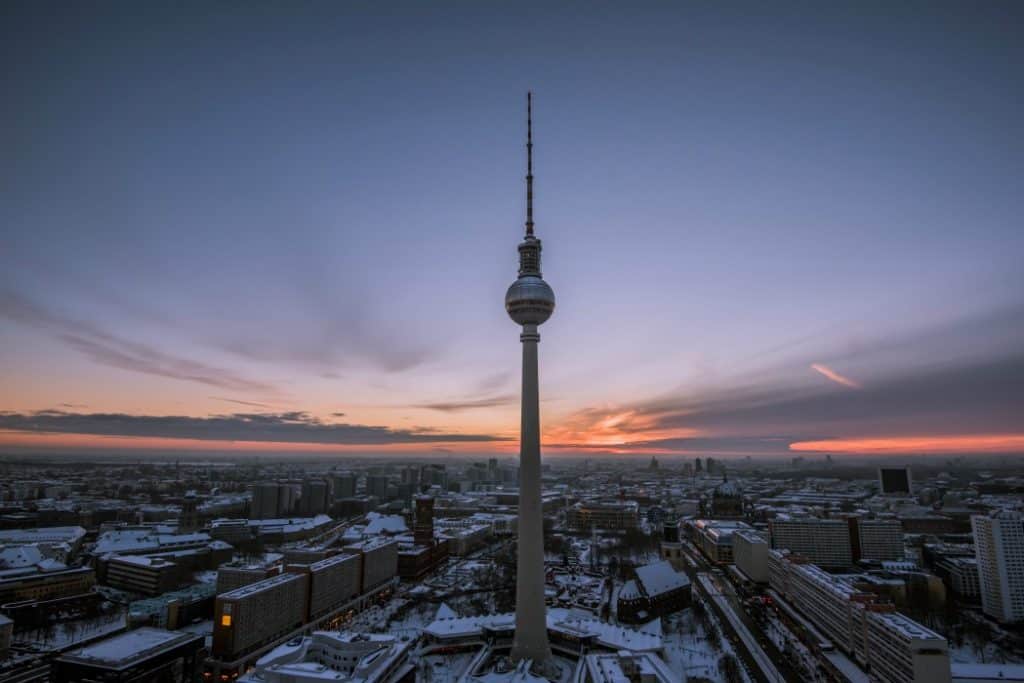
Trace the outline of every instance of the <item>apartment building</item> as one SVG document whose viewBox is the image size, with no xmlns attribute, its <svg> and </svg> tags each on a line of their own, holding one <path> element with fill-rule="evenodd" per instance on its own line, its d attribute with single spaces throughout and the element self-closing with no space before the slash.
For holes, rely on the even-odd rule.
<svg viewBox="0 0 1024 683">
<path fill-rule="evenodd" d="M 341 554 L 307 565 L 310 577 L 309 588 L 309 619 L 315 619 L 335 609 L 343 603 L 359 594 L 362 557 L 358 554 Z M 287 571 L 294 571 L 293 565 Z"/>
<path fill-rule="evenodd" d="M 1019 511 L 1001 510 L 987 515 L 976 515 L 971 518 L 983 611 L 989 616 L 1004 624 L 1024 621 L 1024 518 Z"/>
<path fill-rule="evenodd" d="M 845 569 L 853 565 L 853 551 L 850 540 L 850 530 L 846 519 L 825 519 L 813 517 L 797 517 L 781 516 L 769 522 L 771 546 L 774 549 L 785 549 L 804 557 L 812 563 L 828 569 Z"/>
<path fill-rule="evenodd" d="M 951 681 L 951 671 L 947 640 L 936 633 L 903 615 L 895 612 L 881 612 L 867 611 L 866 615 L 867 637 L 871 677 L 881 683 L 934 682 Z"/>
<path fill-rule="evenodd" d="M 306 617 L 309 577 L 305 574 L 287 572 L 217 596 L 214 609 L 213 655 L 222 659 L 234 659 L 260 646 L 283 636 L 302 625 Z"/>
<path fill-rule="evenodd" d="M 858 561 L 862 559 L 881 561 L 898 561 L 906 559 L 903 538 L 903 528 L 901 522 L 896 519 L 873 519 L 851 518 L 848 521 L 853 560 Z"/>
<path fill-rule="evenodd" d="M 361 571 L 360 592 L 365 592 L 383 584 L 396 576 L 398 571 L 398 541 L 378 537 L 346 545 L 343 549 L 350 554 L 356 554 L 362 556 Z"/>
<path fill-rule="evenodd" d="M 960 597 L 968 599 L 979 599 L 981 595 L 980 580 L 977 560 L 973 557 L 950 557 L 941 559 L 935 566 L 936 573 L 943 575 L 950 590 Z"/>
<path fill-rule="evenodd" d="M 862 591 L 785 550 L 770 550 L 769 554 L 770 582 L 772 587 L 805 616 L 837 646 L 867 669 L 872 679 L 884 683 L 948 683 L 951 679 L 948 644 L 945 638 L 914 621 L 894 611 L 892 605 L 880 602 L 875 594 Z"/>
</svg>

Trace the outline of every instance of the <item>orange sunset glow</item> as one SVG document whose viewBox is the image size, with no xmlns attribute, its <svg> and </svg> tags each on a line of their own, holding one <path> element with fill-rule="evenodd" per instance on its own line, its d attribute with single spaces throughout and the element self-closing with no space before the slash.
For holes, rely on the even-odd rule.
<svg viewBox="0 0 1024 683">
<path fill-rule="evenodd" d="M 992 435 L 923 436 L 835 439 L 796 442 L 789 445 L 790 450 L 808 452 L 832 452 L 870 454 L 955 453 L 1014 453 L 1024 451 L 1024 434 L 997 434 Z"/>
</svg>

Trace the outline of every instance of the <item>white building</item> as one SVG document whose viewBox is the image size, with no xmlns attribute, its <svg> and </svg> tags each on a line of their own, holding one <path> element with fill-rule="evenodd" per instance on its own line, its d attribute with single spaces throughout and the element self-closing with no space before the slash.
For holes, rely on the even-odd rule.
<svg viewBox="0 0 1024 683">
<path fill-rule="evenodd" d="M 732 538 L 733 557 L 735 566 L 754 582 L 761 583 L 767 583 L 769 579 L 768 557 L 769 545 L 767 540 L 760 534 L 752 530 L 738 530 L 733 533 Z"/>
<path fill-rule="evenodd" d="M 988 615 L 1003 623 L 1024 621 L 1024 520 L 1019 512 L 1002 509 L 987 516 L 976 515 L 971 517 L 983 610 Z"/>
</svg>

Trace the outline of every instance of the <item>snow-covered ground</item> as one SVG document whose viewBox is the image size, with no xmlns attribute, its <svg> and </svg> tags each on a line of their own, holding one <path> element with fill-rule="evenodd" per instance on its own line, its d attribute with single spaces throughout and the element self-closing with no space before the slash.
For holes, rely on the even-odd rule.
<svg viewBox="0 0 1024 683">
<path fill-rule="evenodd" d="M 440 655 L 429 655 L 421 659 L 417 671 L 416 679 L 417 683 L 455 683 L 466 670 L 476 653 L 462 653 L 464 654 Z"/>
<path fill-rule="evenodd" d="M 680 681 L 701 677 L 720 683 L 724 683 L 725 679 L 719 670 L 719 660 L 726 654 L 731 654 L 737 658 L 744 681 L 750 681 L 725 635 L 721 636 L 719 648 L 712 648 L 704 628 L 697 622 L 691 610 L 688 609 L 666 618 L 663 623 L 666 661 L 674 673 L 679 676 Z M 707 612 L 710 623 L 715 619 L 709 607 Z"/>
<path fill-rule="evenodd" d="M 964 645 L 958 646 L 951 641 L 949 645 L 950 658 L 952 662 L 963 663 L 1002 663 L 1019 664 L 1024 663 L 1024 658 L 1017 653 L 1008 650 L 993 642 L 965 641 Z"/>
<path fill-rule="evenodd" d="M 22 632 L 15 635 L 14 640 L 17 644 L 31 646 L 43 650 L 62 651 L 72 647 L 125 629 L 126 625 L 125 615 L 119 612 L 86 620 L 77 620 L 61 623 L 56 623 L 49 627 Z"/>
</svg>

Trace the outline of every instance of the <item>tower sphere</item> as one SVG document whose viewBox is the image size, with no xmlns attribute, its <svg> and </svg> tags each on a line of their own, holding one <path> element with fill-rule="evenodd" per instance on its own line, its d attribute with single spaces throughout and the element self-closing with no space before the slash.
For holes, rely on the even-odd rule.
<svg viewBox="0 0 1024 683">
<path fill-rule="evenodd" d="M 553 290 L 542 278 L 536 275 L 522 275 L 509 288 L 506 294 L 505 301 L 506 310 L 513 321 L 520 325 L 540 325 L 549 319 L 555 307 L 555 298 Z"/>
</svg>

